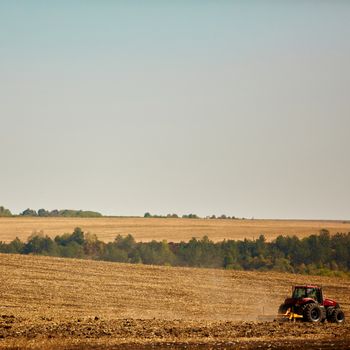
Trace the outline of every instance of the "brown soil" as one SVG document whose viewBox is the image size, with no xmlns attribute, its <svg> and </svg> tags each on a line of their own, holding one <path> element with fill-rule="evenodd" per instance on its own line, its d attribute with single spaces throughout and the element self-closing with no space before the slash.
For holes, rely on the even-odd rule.
<svg viewBox="0 0 350 350">
<path fill-rule="evenodd" d="M 253 348 L 295 348 L 297 341 L 304 348 L 311 348 L 312 344 L 314 349 L 325 348 L 333 348 L 338 349 L 341 345 L 350 346 L 350 325 L 319 324 L 265 322 L 224 322 L 192 321 L 174 320 L 170 321 L 160 320 L 125 319 L 105 320 L 97 317 L 71 320 L 63 322 L 48 318 L 34 319 L 17 318 L 11 315 L 2 315 L 0 319 L 0 348 L 39 348 L 106 349 L 123 349 L 128 348 L 157 349 L 209 349 L 216 348 L 220 349 Z"/>
<path fill-rule="evenodd" d="M 240 349 L 276 348 L 291 349 L 297 346 L 303 349 L 344 349 L 350 346 L 350 324 L 337 325 L 328 323 L 323 324 L 285 323 L 273 322 L 277 307 L 290 292 L 290 286 L 297 283 L 323 284 L 325 295 L 338 301 L 348 316 L 350 309 L 350 280 L 346 279 L 286 274 L 162 267 L 43 257 L 0 254 L 0 348 L 81 349 L 213 349 Z M 272 322 L 257 322 L 261 318 Z"/>
</svg>

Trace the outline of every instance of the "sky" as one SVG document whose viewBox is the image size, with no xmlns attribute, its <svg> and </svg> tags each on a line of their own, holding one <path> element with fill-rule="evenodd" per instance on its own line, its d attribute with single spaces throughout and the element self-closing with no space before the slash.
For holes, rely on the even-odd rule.
<svg viewBox="0 0 350 350">
<path fill-rule="evenodd" d="M 131 1 L 31 1 L 1 0 L 0 6 L 0 204 L 17 213 L 27 208 L 96 210 L 108 215 L 142 215 L 146 212 L 161 214 L 174 213 L 195 213 L 199 215 L 223 214 L 252 218 L 350 219 L 350 141 L 350 1 L 342 1 L 222 1 Z"/>
</svg>

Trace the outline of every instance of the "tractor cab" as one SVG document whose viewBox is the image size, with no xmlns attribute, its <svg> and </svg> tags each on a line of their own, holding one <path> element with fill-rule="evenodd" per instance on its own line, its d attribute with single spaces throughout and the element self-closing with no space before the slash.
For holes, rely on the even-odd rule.
<svg viewBox="0 0 350 350">
<path fill-rule="evenodd" d="M 303 299 L 307 299 L 304 301 L 308 301 L 311 299 L 317 302 L 322 305 L 323 304 L 323 300 L 322 289 L 316 286 L 294 286 L 292 290 L 292 299 L 299 299 L 297 300 Z"/>
</svg>

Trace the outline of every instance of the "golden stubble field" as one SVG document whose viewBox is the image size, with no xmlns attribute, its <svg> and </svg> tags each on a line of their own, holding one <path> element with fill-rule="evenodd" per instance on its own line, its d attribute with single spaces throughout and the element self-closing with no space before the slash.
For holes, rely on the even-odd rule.
<svg viewBox="0 0 350 350">
<path fill-rule="evenodd" d="M 72 348 L 73 342 L 79 349 L 94 345 L 98 348 L 112 344 L 139 343 L 146 344 L 165 343 L 206 343 L 243 341 L 278 341 L 303 338 L 309 341 L 337 335 L 332 341 L 346 341 L 348 346 L 349 324 L 335 325 L 280 324 L 276 322 L 256 322 L 262 314 L 273 319 L 278 306 L 290 292 L 291 284 L 313 283 L 322 285 L 326 296 L 337 299 L 347 315 L 350 311 L 350 280 L 346 279 L 275 273 L 250 272 L 121 264 L 95 261 L 32 256 L 0 254 L 0 348 L 38 348 Z"/>
<path fill-rule="evenodd" d="M 187 241 L 194 237 L 200 238 L 206 235 L 214 241 L 220 241 L 224 239 L 232 239 L 237 240 L 247 238 L 254 239 L 263 233 L 269 241 L 280 235 L 295 235 L 302 237 L 312 234 L 316 234 L 322 229 L 327 229 L 333 234 L 337 232 L 350 232 L 350 221 L 322 221 L 300 220 L 220 220 L 194 219 L 167 219 L 145 218 L 49 218 L 15 217 L 13 218 L 0 218 L 0 241 L 9 242 L 17 236 L 24 241 L 34 232 L 43 232 L 52 237 L 65 233 L 71 233 L 75 227 L 81 227 L 84 231 L 94 233 L 103 241 L 113 241 L 118 234 L 124 235 L 132 234 L 137 241 L 164 240 L 178 242 L 182 240 Z"/>
<path fill-rule="evenodd" d="M 169 267 L 112 263 L 99 261 L 5 254 L 0 254 L 0 293 L 1 297 L 0 312 L 4 313 L 9 311 L 15 314 L 27 317 L 44 315 L 50 317 L 62 318 L 96 316 L 107 318 L 144 318 L 218 320 L 255 320 L 261 313 L 274 314 L 284 297 L 290 294 L 292 284 L 310 282 L 320 284 L 324 287 L 325 295 L 338 299 L 347 313 L 350 311 L 350 279 L 317 277 L 269 272 L 253 272 L 212 269 Z"/>
</svg>

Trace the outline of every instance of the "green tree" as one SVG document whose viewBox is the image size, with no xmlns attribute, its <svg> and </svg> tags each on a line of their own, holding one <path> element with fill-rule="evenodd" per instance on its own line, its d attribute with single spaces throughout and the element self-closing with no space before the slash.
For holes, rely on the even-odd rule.
<svg viewBox="0 0 350 350">
<path fill-rule="evenodd" d="M 45 237 L 43 233 L 33 233 L 29 238 L 27 242 L 24 246 L 22 250 L 24 254 L 31 254 L 50 255 L 54 255 L 52 256 L 58 255 L 58 248 L 56 244 L 51 238 L 46 235 Z"/>
<path fill-rule="evenodd" d="M 12 216 L 12 214 L 10 210 L 5 208 L 6 207 L 0 206 L 0 217 L 8 217 Z"/>
<path fill-rule="evenodd" d="M 4 244 L 2 245 L 2 249 L 0 249 L 0 251 L 4 253 L 17 254 L 22 254 L 24 249 L 25 244 L 17 237 L 15 239 L 8 244 Z"/>
<path fill-rule="evenodd" d="M 84 256 L 84 251 L 83 246 L 79 244 L 75 241 L 70 241 L 67 245 L 63 246 L 60 247 L 60 255 L 64 257 L 75 258 L 83 258 Z"/>
<path fill-rule="evenodd" d="M 289 260 L 284 258 L 279 258 L 274 261 L 273 269 L 274 271 L 285 272 L 293 273 L 295 272 L 293 267 L 291 265 Z"/>
<path fill-rule="evenodd" d="M 102 258 L 103 252 L 104 254 L 105 243 L 99 240 L 95 234 L 88 233 L 84 233 L 84 245 L 83 243 L 84 250 L 84 255 L 90 257 L 88 258 L 98 259 Z"/>
<path fill-rule="evenodd" d="M 132 235 L 130 234 L 128 234 L 128 235 L 124 237 L 120 235 L 119 235 L 115 238 L 114 242 L 117 248 L 124 250 L 129 253 L 130 252 L 136 247 L 136 242 Z"/>
<path fill-rule="evenodd" d="M 128 262 L 129 260 L 127 252 L 119 248 L 113 243 L 109 242 L 106 246 L 103 253 L 102 258 L 103 260 L 117 262 Z"/>
<path fill-rule="evenodd" d="M 197 219 L 199 218 L 199 216 L 195 214 L 190 213 L 192 214 L 186 214 L 182 215 L 182 218 Z"/>
<path fill-rule="evenodd" d="M 143 263 L 147 264 L 166 265 L 171 265 L 175 264 L 176 258 L 174 254 L 170 249 L 168 244 L 165 240 L 161 242 L 158 242 L 154 240 L 147 243 L 140 243 L 138 246 L 138 251 L 141 259 Z"/>
<path fill-rule="evenodd" d="M 80 227 L 76 227 L 73 232 L 71 236 L 70 241 L 73 241 L 80 245 L 84 244 L 84 233 Z"/>
<path fill-rule="evenodd" d="M 42 208 L 43 209 L 39 209 L 38 212 L 38 216 L 43 217 L 48 217 L 50 214 L 50 212 Z"/>
<path fill-rule="evenodd" d="M 91 211 L 75 210 L 67 209 L 66 209 L 59 210 L 58 215 L 58 216 L 67 217 L 102 217 L 102 214 L 97 212 Z"/>
<path fill-rule="evenodd" d="M 32 209 L 29 208 L 25 210 L 21 213 L 19 214 L 22 216 L 36 216 L 38 215 L 36 211 Z"/>
</svg>

